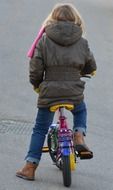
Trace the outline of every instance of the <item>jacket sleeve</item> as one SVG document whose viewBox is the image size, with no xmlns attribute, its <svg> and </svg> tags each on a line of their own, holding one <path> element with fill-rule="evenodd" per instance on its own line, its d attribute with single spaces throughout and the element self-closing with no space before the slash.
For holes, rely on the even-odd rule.
<svg viewBox="0 0 113 190">
<path fill-rule="evenodd" d="M 89 74 L 93 74 L 93 72 L 97 70 L 97 67 L 95 59 L 92 52 L 90 50 L 87 40 L 86 41 L 86 59 L 85 64 L 83 68 L 81 73 L 82 75 Z"/>
<path fill-rule="evenodd" d="M 32 57 L 29 63 L 29 79 L 32 85 L 36 88 L 38 88 L 40 83 L 43 81 L 44 71 L 44 61 L 43 52 L 42 41 L 42 37 L 36 46 L 36 49 L 35 47 L 33 58 Z"/>
</svg>

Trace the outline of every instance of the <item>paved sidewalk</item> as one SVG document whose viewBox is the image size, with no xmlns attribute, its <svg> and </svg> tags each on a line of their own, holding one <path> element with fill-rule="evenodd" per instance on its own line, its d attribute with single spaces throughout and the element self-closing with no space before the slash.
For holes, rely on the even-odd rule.
<svg viewBox="0 0 113 190">
<path fill-rule="evenodd" d="M 28 124 L 28 128 L 26 123 L 21 123 L 10 121 L 8 126 L 6 121 L 2 121 L 0 124 L 0 190 L 32 190 L 30 189 L 37 190 L 56 190 L 60 189 L 62 190 L 67 189 L 63 185 L 62 178 L 62 174 L 60 170 L 53 165 L 48 153 L 43 154 L 40 166 L 37 170 L 36 175 L 36 180 L 33 182 L 23 180 L 15 176 L 16 170 L 23 166 L 24 162 L 24 157 L 28 148 L 30 137 L 31 131 L 33 124 Z M 102 133 L 102 136 L 99 131 L 98 134 L 94 134 L 94 132 L 90 130 L 87 140 L 91 147 L 93 147 L 94 154 L 94 158 L 91 160 L 83 161 L 79 160 L 77 164 L 77 170 L 72 173 L 72 185 L 70 189 L 75 190 L 75 189 L 80 190 L 84 189 L 85 190 L 89 189 L 102 190 L 107 190 L 105 189 L 112 190 L 113 186 L 112 179 L 113 175 L 112 166 L 109 164 L 112 163 L 111 152 L 107 152 L 107 148 L 109 147 L 109 150 L 112 150 L 112 140 L 108 131 L 107 135 L 105 140 Z M 100 140 L 105 143 L 100 145 Z M 21 129 L 23 124 L 23 130 Z M 96 138 L 96 143 L 95 141 Z"/>
<path fill-rule="evenodd" d="M 30 189 L 37 190 L 37 189 L 44 190 L 55 189 L 54 186 L 56 182 L 56 188 L 57 186 L 57 182 L 61 180 L 59 180 L 52 177 L 54 171 L 54 167 L 52 167 L 52 163 L 48 155 L 43 155 L 42 161 L 40 165 L 40 168 L 36 175 L 36 180 L 37 181 L 33 182 L 26 181 L 16 177 L 15 174 L 18 169 L 24 164 L 24 157 L 27 151 L 30 138 L 31 131 L 33 124 L 28 124 L 27 128 L 27 124 L 23 123 L 23 131 L 22 128 L 22 122 L 20 127 L 17 122 L 13 121 L 10 122 L 8 120 L 7 124 L 5 120 L 0 123 L 0 190 L 28 190 L 32 190 Z M 56 174 L 59 179 L 59 177 L 58 170 L 56 170 Z M 53 172 L 50 172 L 48 177 L 48 171 L 52 170 L 51 171 Z M 9 125 L 8 126 L 8 122 L 9 122 Z M 18 126 L 16 126 L 17 123 Z"/>
</svg>

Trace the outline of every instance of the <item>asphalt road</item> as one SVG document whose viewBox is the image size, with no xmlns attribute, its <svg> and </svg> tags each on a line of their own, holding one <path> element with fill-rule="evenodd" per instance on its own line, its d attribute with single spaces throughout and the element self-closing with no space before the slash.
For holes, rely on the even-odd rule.
<svg viewBox="0 0 113 190">
<path fill-rule="evenodd" d="M 67 1 L 47 0 L 23 0 L 19 1 L 11 0 L 1 0 L 0 3 L 0 190 L 52 190 L 65 189 L 62 184 L 62 173 L 54 166 L 53 166 L 48 154 L 43 154 L 42 161 L 36 173 L 36 182 L 30 182 L 22 180 L 15 177 L 16 170 L 22 166 L 24 162 L 23 160 L 29 143 L 30 135 L 27 131 L 30 131 L 29 125 L 34 121 L 37 111 L 36 106 L 37 96 L 33 91 L 28 78 L 28 63 L 29 59 L 27 58 L 26 54 L 41 25 L 41 24 L 46 17 L 53 6 L 58 2 L 65 2 Z M 93 1 L 87 0 L 76 0 L 76 6 L 81 13 L 86 24 L 86 36 L 89 41 L 90 46 L 96 58 L 98 69 L 96 77 L 87 82 L 85 93 L 85 98 L 88 109 L 88 131 L 86 141 L 89 146 L 94 152 L 94 159 L 87 161 L 78 161 L 77 170 L 72 173 L 72 185 L 70 189 L 83 190 L 113 190 L 113 113 L 113 52 L 112 54 L 113 46 L 113 4 L 111 0 L 98 0 Z M 11 128 L 14 124 L 15 129 L 23 125 L 25 133 L 22 132 L 22 129 L 19 129 L 20 133 Z M 67 111 L 67 115 L 70 123 L 72 123 L 72 116 Z M 6 125 L 9 130 L 3 129 Z M 73 2 L 75 5 L 75 0 L 67 2 Z"/>
</svg>

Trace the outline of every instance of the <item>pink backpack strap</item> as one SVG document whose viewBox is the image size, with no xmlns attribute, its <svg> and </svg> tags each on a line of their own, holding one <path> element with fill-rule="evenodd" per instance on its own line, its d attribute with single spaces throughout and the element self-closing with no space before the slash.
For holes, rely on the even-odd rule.
<svg viewBox="0 0 113 190">
<path fill-rule="evenodd" d="M 44 29 L 43 25 L 37 35 L 37 36 L 34 41 L 29 50 L 27 54 L 28 57 L 31 58 L 33 57 L 34 51 L 35 48 L 37 43 L 38 43 L 39 40 L 42 36 L 45 31 L 45 27 Z"/>
</svg>

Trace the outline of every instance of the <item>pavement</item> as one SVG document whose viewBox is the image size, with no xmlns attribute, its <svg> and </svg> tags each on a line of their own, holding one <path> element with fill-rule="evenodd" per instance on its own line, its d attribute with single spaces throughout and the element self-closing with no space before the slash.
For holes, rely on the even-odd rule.
<svg viewBox="0 0 113 190">
<path fill-rule="evenodd" d="M 36 180 L 33 182 L 22 180 L 15 176 L 16 171 L 22 167 L 24 163 L 24 158 L 28 149 L 31 134 L 37 110 L 36 106 L 37 96 L 33 91 L 28 78 L 28 63 L 29 59 L 25 56 L 29 48 L 39 29 L 41 24 L 52 8 L 57 2 L 66 2 L 66 1 L 48 0 L 44 1 L 36 0 L 11 1 L 1 0 L 0 5 L 0 56 L 0 190 L 59 190 L 68 189 L 63 186 L 62 179 L 62 173 L 53 165 L 48 153 L 43 154 L 40 165 L 36 172 Z M 97 62 L 98 69 L 96 77 L 86 82 L 85 98 L 88 109 L 88 130 L 86 138 L 87 143 L 94 153 L 94 158 L 91 160 L 77 160 L 77 170 L 72 173 L 72 185 L 69 189 L 84 190 L 113 190 L 113 118 L 112 114 L 113 110 L 113 55 L 113 4 L 111 0 L 97 0 L 93 1 L 87 0 L 68 1 L 75 4 L 82 15 L 86 24 L 86 35 Z M 66 112 L 70 125 L 72 125 L 72 117 L 70 113 Z"/>
</svg>

